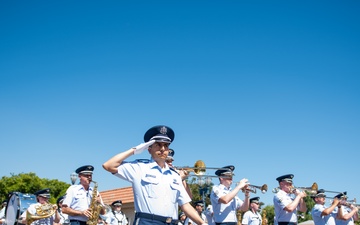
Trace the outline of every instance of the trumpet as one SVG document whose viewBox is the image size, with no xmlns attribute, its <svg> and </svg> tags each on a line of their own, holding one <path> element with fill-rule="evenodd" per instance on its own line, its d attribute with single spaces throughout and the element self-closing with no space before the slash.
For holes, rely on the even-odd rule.
<svg viewBox="0 0 360 225">
<path fill-rule="evenodd" d="M 261 186 L 252 185 L 248 185 L 247 188 L 243 188 L 242 191 L 243 192 L 249 191 L 250 192 L 255 193 L 257 192 L 256 189 L 260 189 L 263 194 L 267 192 L 268 188 L 267 184 L 265 184 Z"/>
<path fill-rule="evenodd" d="M 306 191 L 311 193 L 312 194 L 316 194 L 318 190 L 318 186 L 316 182 L 314 182 L 311 187 L 298 187 L 292 186 L 290 189 L 290 193 L 295 193 L 296 191 L 297 190 L 302 191 Z M 276 192 L 280 191 L 280 187 L 277 187 L 272 190 L 273 193 L 278 193 Z"/>
<path fill-rule="evenodd" d="M 306 191 L 312 194 L 316 194 L 318 190 L 318 186 L 316 182 L 314 182 L 311 187 L 296 187 L 292 186 L 291 191 L 289 191 L 293 193 L 297 191 L 296 190 L 302 191 Z"/>
<path fill-rule="evenodd" d="M 205 175 L 206 170 L 228 170 L 228 172 L 230 172 L 233 177 L 234 175 L 231 169 L 225 168 L 210 167 L 206 167 L 204 162 L 201 160 L 197 160 L 194 165 L 193 167 L 186 167 L 188 166 L 183 167 L 179 167 L 175 166 L 174 168 L 178 170 L 184 170 L 188 172 L 189 173 L 194 172 L 191 175 L 199 177 L 201 176 L 204 177 L 218 177 L 220 176 L 210 175 Z"/>
</svg>

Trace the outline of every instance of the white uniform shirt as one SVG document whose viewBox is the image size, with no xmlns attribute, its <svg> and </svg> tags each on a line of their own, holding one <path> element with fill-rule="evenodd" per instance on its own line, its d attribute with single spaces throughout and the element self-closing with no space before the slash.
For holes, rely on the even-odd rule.
<svg viewBox="0 0 360 225">
<path fill-rule="evenodd" d="M 205 222 L 209 224 L 207 225 L 215 225 L 215 223 L 213 215 L 213 210 L 212 205 L 208 205 L 205 211 L 206 220 Z"/>
<path fill-rule="evenodd" d="M 334 211 L 328 215 L 324 216 L 321 215 L 322 213 L 326 208 L 324 205 L 320 204 L 315 204 L 313 208 L 312 209 L 311 214 L 315 225 L 336 225 L 335 221 L 336 213 L 334 213 Z"/>
<path fill-rule="evenodd" d="M 89 208 L 90 204 L 91 204 L 93 189 L 92 187 L 89 187 L 89 190 L 87 192 L 81 184 L 78 185 L 73 185 L 68 188 L 66 192 L 66 195 L 63 201 L 63 205 L 66 205 L 72 209 L 80 211 L 83 211 Z M 86 222 L 89 219 L 85 216 L 81 216 L 79 215 L 73 216 L 69 215 L 68 218 L 71 220 L 78 220 Z"/>
<path fill-rule="evenodd" d="M 171 217 L 174 219 L 178 219 L 178 206 L 190 202 L 191 200 L 184 187 L 180 176 L 169 168 L 167 164 L 165 164 L 165 168 L 160 168 L 156 162 L 152 160 L 138 160 L 131 162 L 123 162 L 118 168 L 118 173 L 114 174 L 120 178 L 131 182 L 134 193 L 134 199 L 135 211 L 138 212 L 148 213 L 167 217 Z"/>
<path fill-rule="evenodd" d="M 261 225 L 262 221 L 262 220 L 261 216 L 259 212 L 255 212 L 255 214 L 253 211 L 249 210 L 250 211 L 245 212 L 242 218 L 242 224 L 253 225 Z"/>
<path fill-rule="evenodd" d="M 111 225 L 124 225 L 128 224 L 128 222 L 126 218 L 126 215 L 121 211 L 119 212 L 115 211 L 111 211 L 110 214 L 112 218 L 111 221 Z"/>
<path fill-rule="evenodd" d="M 213 210 L 214 221 L 218 223 L 225 222 L 237 222 L 237 217 L 236 213 L 238 209 L 242 206 L 243 202 L 244 201 L 240 200 L 236 195 L 229 203 L 225 204 L 219 203 L 219 199 L 223 196 L 227 194 L 231 191 L 231 187 L 228 188 L 221 184 L 217 185 L 214 185 L 212 189 L 210 197 Z"/>
<path fill-rule="evenodd" d="M 5 217 L 5 211 L 6 207 L 3 207 L 0 211 L 0 219 L 6 218 Z"/>
<path fill-rule="evenodd" d="M 293 199 L 295 199 L 293 194 L 289 194 L 283 191 L 284 190 L 279 190 L 275 195 L 273 199 L 275 213 L 276 221 L 279 222 L 293 222 L 297 223 L 297 211 L 299 207 L 298 205 L 297 208 L 291 212 L 287 212 L 287 211 L 283 209 L 289 204 L 295 200 Z"/>
<path fill-rule="evenodd" d="M 62 213 L 61 209 L 59 213 L 60 218 L 60 222 L 58 223 L 63 224 L 65 225 L 70 224 L 70 220 L 68 218 L 68 214 Z"/>
<path fill-rule="evenodd" d="M 55 212 L 52 216 L 42 219 L 37 220 L 30 224 L 33 225 L 53 225 L 55 217 Z M 22 218 L 26 218 L 27 211 L 29 211 L 29 213 L 33 215 L 37 215 L 36 212 L 36 207 L 41 207 L 42 204 L 40 203 L 34 203 L 36 204 L 32 204 L 27 208 L 28 209 L 24 211 L 21 216 Z"/>
</svg>

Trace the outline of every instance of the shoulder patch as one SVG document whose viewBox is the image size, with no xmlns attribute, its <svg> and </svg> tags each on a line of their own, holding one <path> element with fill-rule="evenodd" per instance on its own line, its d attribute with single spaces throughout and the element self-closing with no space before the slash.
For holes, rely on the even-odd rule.
<svg viewBox="0 0 360 225">
<path fill-rule="evenodd" d="M 136 159 L 136 162 L 147 163 L 151 162 L 150 161 L 149 159 Z"/>
</svg>

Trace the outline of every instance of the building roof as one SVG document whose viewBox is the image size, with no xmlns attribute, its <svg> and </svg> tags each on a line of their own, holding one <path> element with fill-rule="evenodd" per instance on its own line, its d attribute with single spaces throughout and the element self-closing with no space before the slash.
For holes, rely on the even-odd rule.
<svg viewBox="0 0 360 225">
<path fill-rule="evenodd" d="M 111 189 L 113 190 L 101 191 L 100 193 L 104 203 L 109 205 L 114 201 L 118 200 L 122 200 L 123 205 L 124 204 L 128 203 L 132 203 L 134 202 L 134 198 L 133 191 L 132 187 L 123 187 L 125 188 Z"/>
</svg>

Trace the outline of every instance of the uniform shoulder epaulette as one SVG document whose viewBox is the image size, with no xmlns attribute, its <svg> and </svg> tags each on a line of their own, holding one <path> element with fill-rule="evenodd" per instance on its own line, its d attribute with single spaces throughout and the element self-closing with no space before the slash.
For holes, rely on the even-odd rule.
<svg viewBox="0 0 360 225">
<path fill-rule="evenodd" d="M 136 159 L 136 162 L 147 163 L 151 162 L 150 161 L 149 159 Z"/>
<path fill-rule="evenodd" d="M 180 175 L 174 168 L 170 167 L 170 170 L 174 171 L 174 172 L 180 176 Z"/>
</svg>

